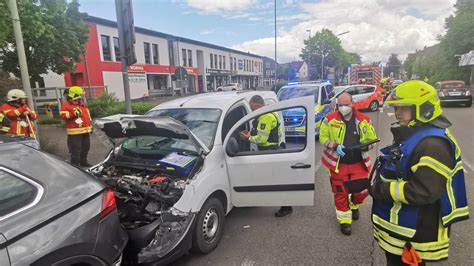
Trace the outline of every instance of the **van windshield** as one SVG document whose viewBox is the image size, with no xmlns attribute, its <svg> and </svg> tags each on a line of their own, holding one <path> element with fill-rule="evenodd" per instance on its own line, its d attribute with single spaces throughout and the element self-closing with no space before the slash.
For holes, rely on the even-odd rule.
<svg viewBox="0 0 474 266">
<path fill-rule="evenodd" d="M 315 86 L 311 87 L 285 87 L 281 89 L 278 93 L 278 101 L 282 101 L 290 99 L 314 95 L 315 99 L 315 103 L 316 102 L 318 101 L 319 91 L 319 86 Z"/>
</svg>

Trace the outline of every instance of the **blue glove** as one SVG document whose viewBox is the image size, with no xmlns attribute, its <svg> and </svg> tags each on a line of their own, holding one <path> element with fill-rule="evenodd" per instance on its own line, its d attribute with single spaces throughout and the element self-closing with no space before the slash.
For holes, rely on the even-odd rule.
<svg viewBox="0 0 474 266">
<path fill-rule="evenodd" d="M 345 152 L 343 151 L 345 148 L 345 146 L 341 144 L 340 143 L 337 147 L 337 152 L 341 158 L 342 157 L 345 156 Z"/>
</svg>

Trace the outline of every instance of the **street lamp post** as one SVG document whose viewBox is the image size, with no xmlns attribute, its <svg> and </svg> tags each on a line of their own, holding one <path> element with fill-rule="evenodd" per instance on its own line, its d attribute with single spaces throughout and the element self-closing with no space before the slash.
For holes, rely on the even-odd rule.
<svg viewBox="0 0 474 266">
<path fill-rule="evenodd" d="M 321 79 L 323 79 L 324 69 L 324 53 L 322 50 L 320 56 L 321 54 Z M 351 31 L 346 31 L 341 33 L 340 33 L 335 36 L 340 36 L 348 33 Z"/>
</svg>

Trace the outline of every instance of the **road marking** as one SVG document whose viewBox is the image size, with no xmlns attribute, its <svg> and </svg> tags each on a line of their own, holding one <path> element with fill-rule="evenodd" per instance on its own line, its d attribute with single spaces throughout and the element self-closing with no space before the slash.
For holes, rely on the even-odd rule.
<svg viewBox="0 0 474 266">
<path fill-rule="evenodd" d="M 257 263 L 256 262 L 247 258 L 245 258 L 243 262 L 242 261 L 241 266 L 253 266 Z"/>
<path fill-rule="evenodd" d="M 473 170 L 472 165 L 468 162 L 464 160 L 463 162 L 465 166 L 466 165 L 472 173 Z"/>
</svg>

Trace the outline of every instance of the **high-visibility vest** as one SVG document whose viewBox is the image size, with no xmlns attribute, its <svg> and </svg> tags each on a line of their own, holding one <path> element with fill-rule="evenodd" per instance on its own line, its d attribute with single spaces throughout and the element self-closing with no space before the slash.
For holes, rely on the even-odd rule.
<svg viewBox="0 0 474 266">
<path fill-rule="evenodd" d="M 336 150 L 337 144 L 343 144 L 346 131 L 346 127 L 339 112 L 337 111 L 327 116 L 323 121 L 321 125 L 319 140 L 324 147 L 323 154 L 321 159 L 323 164 L 329 169 L 335 172 L 339 172 L 339 165 L 340 157 Z M 370 118 L 363 114 L 353 108 L 353 115 L 355 116 L 356 124 L 356 128 L 360 137 L 359 141 L 361 144 L 369 142 L 377 139 L 375 130 L 370 122 Z M 363 161 L 368 170 L 371 166 L 369 153 L 362 151 L 362 157 Z"/>
<path fill-rule="evenodd" d="M 254 121 L 251 136 L 249 140 L 254 143 L 258 145 L 259 149 L 271 148 L 278 148 L 279 144 L 284 141 L 282 139 L 282 134 L 280 124 L 279 113 L 268 113 L 260 116 Z"/>
<path fill-rule="evenodd" d="M 5 117 L 1 111 L 0 112 L 0 134 L 5 134 L 9 132 L 10 128 L 10 121 Z"/>
<path fill-rule="evenodd" d="M 404 195 L 404 186 L 411 178 L 418 167 L 427 166 L 444 176 L 447 180 L 446 189 L 440 199 L 440 224 L 438 232 L 438 241 L 426 243 L 411 243 L 424 260 L 439 260 L 448 257 L 449 237 L 447 228 L 453 223 L 469 218 L 464 176 L 460 151 L 455 139 L 450 133 L 448 129 L 432 128 L 426 128 L 418 131 L 396 147 L 392 145 L 382 149 L 383 157 L 379 170 L 381 181 L 390 182 L 390 193 L 395 202 L 389 202 L 374 199 L 372 214 L 372 218 L 375 228 L 374 235 L 383 249 L 394 254 L 401 254 L 405 243 L 413 238 L 417 231 L 417 226 L 420 207 L 409 205 Z M 428 156 L 422 156 L 417 164 L 409 167 L 409 160 L 416 146 L 426 137 L 438 137 L 446 140 L 451 144 L 453 157 L 452 164 L 448 167 L 440 163 L 435 159 Z"/>
<path fill-rule="evenodd" d="M 86 104 L 81 102 L 81 103 L 71 100 L 70 100 L 61 105 L 60 118 L 66 122 L 66 130 L 68 135 L 88 134 L 92 132 L 92 126 L 90 113 L 88 108 Z M 79 116 L 76 115 L 74 109 L 79 108 L 82 114 Z"/>
</svg>

